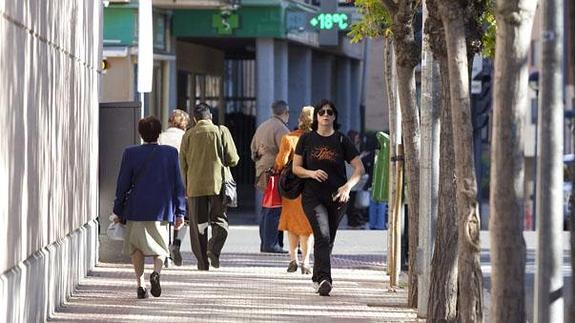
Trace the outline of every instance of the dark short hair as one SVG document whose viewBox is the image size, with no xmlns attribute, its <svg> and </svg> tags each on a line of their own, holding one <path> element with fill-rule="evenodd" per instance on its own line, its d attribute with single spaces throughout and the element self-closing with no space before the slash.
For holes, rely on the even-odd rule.
<svg viewBox="0 0 575 323">
<path fill-rule="evenodd" d="M 162 130 L 162 126 L 160 121 L 154 116 L 149 116 L 140 120 L 139 119 L 138 127 L 138 131 L 144 142 L 156 142 Z"/>
<path fill-rule="evenodd" d="M 333 110 L 335 118 L 333 126 L 334 130 L 339 130 L 340 126 L 341 125 L 337 122 L 338 118 L 338 112 L 333 102 L 326 99 L 323 99 L 315 105 L 314 106 L 313 120 L 312 125 L 312 129 L 313 131 L 317 131 L 318 127 L 318 114 L 320 110 L 323 106 L 328 106 Z"/>
<path fill-rule="evenodd" d="M 195 106 L 193 112 L 194 117 L 196 120 L 200 120 L 211 119 L 212 117 L 211 111 L 211 107 L 207 104 L 203 102 Z"/>
<path fill-rule="evenodd" d="M 279 100 L 272 103 L 272 111 L 274 115 L 279 116 L 283 114 L 287 111 L 289 111 L 289 109 L 288 105 L 285 101 L 281 100 Z"/>
</svg>

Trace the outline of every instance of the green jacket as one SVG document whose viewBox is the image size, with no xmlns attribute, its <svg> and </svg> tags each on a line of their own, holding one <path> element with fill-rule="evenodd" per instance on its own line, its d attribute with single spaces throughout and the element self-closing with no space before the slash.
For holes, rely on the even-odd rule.
<svg viewBox="0 0 575 323">
<path fill-rule="evenodd" d="M 237 166 L 239 159 L 236 147 L 230 132 L 225 126 L 217 126 L 213 124 L 211 120 L 200 120 L 194 127 L 187 130 L 182 139 L 180 150 L 180 166 L 184 183 L 186 187 L 187 196 L 192 197 L 216 195 L 220 194 L 222 183 L 222 171 L 223 163 L 220 157 L 221 153 L 220 138 L 222 139 L 224 150 L 226 178 L 231 177 L 230 167 Z"/>
</svg>

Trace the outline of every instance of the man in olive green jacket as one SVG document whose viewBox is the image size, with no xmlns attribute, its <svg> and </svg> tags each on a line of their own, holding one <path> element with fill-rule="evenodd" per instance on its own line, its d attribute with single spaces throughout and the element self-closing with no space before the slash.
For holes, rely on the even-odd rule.
<svg viewBox="0 0 575 323">
<path fill-rule="evenodd" d="M 188 212 L 190 220 L 190 235 L 192 250 L 198 262 L 198 270 L 209 270 L 210 262 L 213 268 L 219 268 L 219 257 L 228 234 L 228 220 L 226 214 L 226 207 L 223 203 L 221 192 L 223 180 L 222 173 L 222 166 L 225 171 L 225 177 L 232 176 L 228 168 L 238 165 L 239 158 L 235 144 L 229 130 L 224 126 L 213 125 L 209 104 L 201 103 L 194 108 L 193 114 L 196 125 L 185 133 L 181 143 L 180 152 L 180 165 L 188 199 Z M 207 237 L 209 224 L 212 228 L 212 236 L 208 241 Z M 223 159 L 222 156 L 222 144 L 223 146 Z"/>
</svg>

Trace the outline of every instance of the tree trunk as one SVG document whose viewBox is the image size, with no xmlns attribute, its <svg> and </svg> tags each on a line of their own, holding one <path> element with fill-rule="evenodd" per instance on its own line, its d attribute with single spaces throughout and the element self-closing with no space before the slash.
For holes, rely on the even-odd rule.
<svg viewBox="0 0 575 323">
<path fill-rule="evenodd" d="M 536 5 L 536 1 L 514 1 L 498 0 L 496 9 L 497 29 L 493 106 L 492 146 L 491 151 L 490 206 L 490 228 L 492 275 L 492 293 L 490 319 L 494 322 L 525 322 L 524 279 L 526 249 L 523 233 L 524 195 L 524 153 L 523 122 L 525 111 L 528 105 L 528 67 L 527 62 L 533 18 Z"/>
<path fill-rule="evenodd" d="M 568 222 L 569 224 L 568 228 L 570 233 L 570 251 L 572 272 L 575 272 L 575 196 L 572 189 L 569 199 L 570 210 Z M 566 322 L 575 322 L 575 279 L 571 278 L 571 301 L 569 311 L 569 316 Z M 570 180 L 573 188 L 575 186 L 575 165 L 570 165 Z M 573 144 L 575 144 L 575 129 L 571 128 L 571 135 L 573 139 Z M 572 144 L 572 149 L 575 149 L 575 148 Z"/>
<path fill-rule="evenodd" d="M 476 194 L 477 190 L 472 149 L 473 145 L 470 102 L 469 95 L 469 78 L 464 20 L 464 11 L 459 2 L 448 0 L 443 0 L 440 7 L 445 32 L 448 56 L 448 64 L 450 84 L 450 94 L 455 153 L 456 169 L 457 206 L 459 222 L 458 269 L 459 298 L 458 303 L 459 308 L 458 317 L 460 322 L 482 322 L 483 318 L 482 305 L 482 276 L 480 264 L 480 246 L 479 239 L 480 227 Z"/>
<path fill-rule="evenodd" d="M 537 224 L 538 244 L 536 264 L 537 266 L 535 288 L 535 322 L 559 322 L 564 320 L 563 280 L 562 265 L 563 260 L 562 239 L 558 238 L 562 235 L 563 162 L 563 72 L 562 68 L 563 54 L 563 0 L 545 0 L 540 7 L 542 20 L 541 47 L 540 87 L 538 111 L 539 141 L 540 153 L 537 158 L 537 216 Z"/>
<path fill-rule="evenodd" d="M 439 109 L 440 93 L 439 67 L 431 52 L 428 35 L 422 30 L 424 34 L 421 68 L 421 105 L 420 109 L 421 117 L 421 143 L 419 200 L 419 239 L 417 253 L 418 293 L 418 317 L 426 318 L 429 295 L 432 256 L 434 239 L 435 239 L 438 208 L 439 174 L 439 134 L 439 125 L 440 113 Z M 423 2 L 423 29 L 429 22 L 426 6 Z"/>
<path fill-rule="evenodd" d="M 440 66 L 441 93 L 440 104 L 441 108 L 440 125 L 440 154 L 439 187 L 439 204 L 437 228 L 434 252 L 431 267 L 431 282 L 427 318 L 427 322 L 455 322 L 457 317 L 457 310 L 458 274 L 457 270 L 458 262 L 457 252 L 458 248 L 458 222 L 456 205 L 451 202 L 456 196 L 455 181 L 455 157 L 452 126 L 452 118 L 450 106 L 450 92 L 447 55 L 444 30 L 437 4 L 437 0 L 426 0 L 428 15 L 425 26 L 425 32 L 432 52 Z"/>
<path fill-rule="evenodd" d="M 568 45 L 567 55 L 568 67 L 568 78 L 567 83 L 571 86 L 572 95 L 575 95 L 575 18 L 575 2 L 571 1 L 566 2 L 567 10 L 566 17 L 572 18 L 564 20 L 568 25 L 567 31 L 568 31 L 566 42 Z M 570 251 L 572 272 L 575 272 L 575 196 L 572 189 L 569 199 L 570 211 L 568 223 L 569 223 L 570 239 Z M 575 279 L 571 279 L 571 300 L 567 322 L 575 322 Z M 575 187 L 575 166 L 572 165 L 570 174 L 572 187 Z M 571 129 L 572 143 L 572 151 L 575 150 L 575 129 L 572 125 Z M 575 109 L 575 97 L 571 95 L 570 101 L 571 99 L 572 109 Z"/>
<path fill-rule="evenodd" d="M 415 271 L 415 262 L 418 238 L 419 172 L 419 143 L 420 139 L 419 126 L 419 117 L 418 108 L 415 101 L 415 77 L 413 69 L 398 66 L 399 95 L 402 114 L 402 124 L 403 140 L 405 151 L 406 176 L 408 179 L 407 185 L 408 205 L 408 234 L 409 244 L 408 255 L 409 259 L 408 286 L 409 290 L 408 301 L 408 306 L 413 307 L 417 307 L 417 275 Z"/>
<path fill-rule="evenodd" d="M 440 66 L 441 91 L 440 150 L 439 197 L 439 207 L 435 247 L 431 267 L 431 281 L 427 317 L 427 322 L 456 322 L 457 312 L 458 270 L 458 222 L 456 205 L 451 202 L 456 195 L 455 182 L 455 157 L 452 126 L 452 119 L 450 105 L 449 82 L 447 58 L 445 57 L 439 60 Z"/>
<path fill-rule="evenodd" d="M 420 63 L 420 50 L 416 42 L 413 27 L 413 20 L 418 4 L 418 0 L 381 0 L 391 14 L 393 21 L 392 27 L 397 65 L 399 95 L 402 117 L 402 126 L 407 184 L 408 204 L 408 238 L 409 242 L 408 307 L 417 307 L 417 275 L 415 269 L 415 263 L 418 239 L 419 187 L 419 147 L 420 133 L 419 114 L 415 94 L 415 67 Z"/>
<path fill-rule="evenodd" d="M 392 224 L 395 216 L 395 208 L 394 204 L 397 199 L 398 192 L 396 187 L 398 182 L 396 167 L 397 147 L 401 142 L 401 115 L 397 93 L 397 81 L 395 69 L 394 47 L 392 39 L 386 38 L 384 46 L 384 72 L 386 83 L 386 89 L 389 112 L 390 146 L 390 177 L 389 182 L 388 229 L 388 273 L 390 277 L 390 287 L 394 288 L 398 287 L 399 276 L 400 272 L 400 252 L 399 248 L 400 234 L 399 230 L 395 230 Z"/>
</svg>

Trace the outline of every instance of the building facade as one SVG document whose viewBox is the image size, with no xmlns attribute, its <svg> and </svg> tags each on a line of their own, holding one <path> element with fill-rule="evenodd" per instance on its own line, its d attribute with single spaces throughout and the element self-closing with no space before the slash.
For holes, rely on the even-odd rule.
<svg viewBox="0 0 575 323">
<path fill-rule="evenodd" d="M 145 96 L 146 114 L 153 114 L 161 118 L 166 127 L 168 113 L 176 107 L 188 111 L 199 102 L 206 102 L 213 107 L 216 121 L 229 127 L 236 142 L 240 156 L 240 165 L 233 170 L 242 201 L 252 201 L 255 168 L 250 158 L 249 144 L 257 125 L 271 117 L 271 103 L 276 100 L 287 100 L 292 112 L 289 128 L 297 127 L 297 117 L 302 107 L 326 98 L 336 102 L 344 132 L 351 129 L 360 130 L 363 112 L 360 108 L 364 50 L 364 44 L 351 44 L 345 36 L 346 30 L 338 32 L 338 46 L 321 46 L 318 31 L 309 27 L 308 20 L 322 10 L 317 1 L 275 0 L 214 1 L 180 1 L 154 1 L 154 72 L 153 91 Z M 136 90 L 137 67 L 137 3 L 111 3 L 104 11 L 104 59 L 109 63 L 102 79 L 101 102 L 139 100 Z M 346 15 L 348 22 L 358 18 L 354 8 L 343 1 L 336 11 Z M 251 202 L 247 202 L 247 209 L 255 209 Z"/>
</svg>

